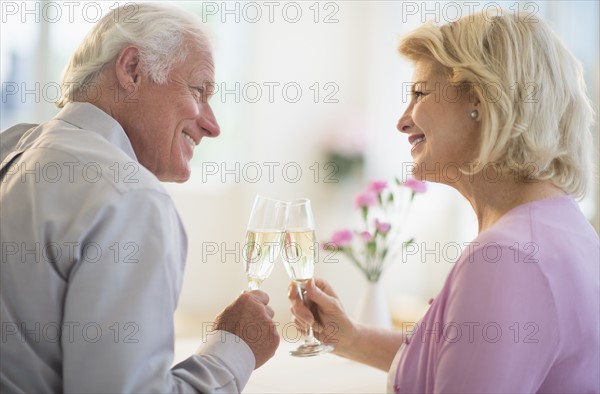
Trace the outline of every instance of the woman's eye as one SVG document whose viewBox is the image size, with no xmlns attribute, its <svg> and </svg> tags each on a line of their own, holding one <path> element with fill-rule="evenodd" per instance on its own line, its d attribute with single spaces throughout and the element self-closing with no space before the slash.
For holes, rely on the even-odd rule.
<svg viewBox="0 0 600 394">
<path fill-rule="evenodd" d="M 423 92 L 419 91 L 413 91 L 412 93 L 413 97 L 416 97 L 414 98 L 418 99 L 422 97 L 426 95 Z"/>
</svg>

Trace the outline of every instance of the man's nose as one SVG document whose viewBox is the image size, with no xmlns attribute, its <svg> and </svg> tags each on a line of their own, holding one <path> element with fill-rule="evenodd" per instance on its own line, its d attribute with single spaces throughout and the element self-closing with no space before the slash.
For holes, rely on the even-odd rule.
<svg viewBox="0 0 600 394">
<path fill-rule="evenodd" d="M 209 137 L 214 138 L 220 135 L 220 128 L 213 111 L 209 104 L 207 103 L 203 105 L 199 115 L 198 124 L 202 131 L 205 136 Z"/>
</svg>

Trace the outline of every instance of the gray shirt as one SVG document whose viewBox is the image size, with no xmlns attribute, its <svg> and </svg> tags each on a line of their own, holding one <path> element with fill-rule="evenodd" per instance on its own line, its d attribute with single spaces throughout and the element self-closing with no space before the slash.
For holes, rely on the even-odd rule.
<svg viewBox="0 0 600 394">
<path fill-rule="evenodd" d="M 172 368 L 174 343 L 173 315 L 180 292 L 187 248 L 186 234 L 172 201 L 156 177 L 139 163 L 124 129 L 111 117 L 90 103 L 70 103 L 53 119 L 40 125 L 18 125 L 0 134 L 0 159 L 6 173 L 0 183 L 1 245 L 0 288 L 1 350 L 0 355 L 0 392 L 240 392 L 245 385 L 255 364 L 254 356 L 247 344 L 234 334 L 218 331 L 208 336 L 197 353 Z"/>
</svg>

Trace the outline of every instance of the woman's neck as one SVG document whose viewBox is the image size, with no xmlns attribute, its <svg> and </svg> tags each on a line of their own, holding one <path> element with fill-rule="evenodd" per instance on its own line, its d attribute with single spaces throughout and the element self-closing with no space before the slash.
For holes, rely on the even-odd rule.
<svg viewBox="0 0 600 394">
<path fill-rule="evenodd" d="M 494 224 L 505 214 L 512 209 L 520 205 L 531 202 L 566 195 L 566 193 L 548 180 L 521 181 L 517 182 L 509 176 L 502 179 L 493 181 L 486 180 L 480 175 L 476 175 L 470 182 L 453 185 L 469 201 L 475 212 L 478 220 L 479 233 L 483 232 Z"/>
</svg>

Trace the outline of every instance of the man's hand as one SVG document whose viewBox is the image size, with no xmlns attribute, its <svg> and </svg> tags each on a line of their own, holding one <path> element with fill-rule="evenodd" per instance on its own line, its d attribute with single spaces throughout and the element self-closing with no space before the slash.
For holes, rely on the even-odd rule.
<svg viewBox="0 0 600 394">
<path fill-rule="evenodd" d="M 269 297 L 264 291 L 257 290 L 242 293 L 236 300 L 222 311 L 215 319 L 214 328 L 218 330 L 228 331 L 236 335 L 245 341 L 253 352 L 256 360 L 255 369 L 261 366 L 273 356 L 280 342 L 280 338 L 273 320 L 274 312 L 272 308 L 268 305 Z"/>
</svg>

